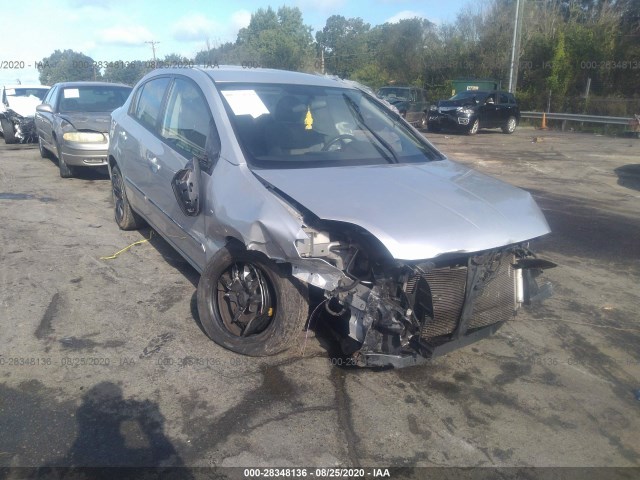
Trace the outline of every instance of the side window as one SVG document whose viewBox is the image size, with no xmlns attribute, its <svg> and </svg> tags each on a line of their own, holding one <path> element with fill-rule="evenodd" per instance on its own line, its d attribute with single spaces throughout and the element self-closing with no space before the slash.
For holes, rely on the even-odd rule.
<svg viewBox="0 0 640 480">
<path fill-rule="evenodd" d="M 164 94 L 171 78 L 167 77 L 162 77 L 150 81 L 144 84 L 142 88 L 142 92 L 138 94 L 138 100 L 136 106 L 135 112 L 133 116 L 138 119 L 138 121 L 151 130 L 155 130 L 155 127 L 160 114 Z"/>
<path fill-rule="evenodd" d="M 517 103 L 515 97 L 514 98 L 513 94 L 509 93 L 508 95 L 509 101 L 509 103 L 514 104 L 516 104 Z"/>
<path fill-rule="evenodd" d="M 500 100 L 500 104 L 507 104 L 511 103 L 507 94 L 505 93 L 500 93 L 500 97 L 499 95 Z"/>
<path fill-rule="evenodd" d="M 138 87 L 133 94 L 132 99 L 129 105 L 128 115 L 135 116 L 135 114 L 139 98 L 142 91 L 144 87 L 144 85 L 139 87 Z"/>
<path fill-rule="evenodd" d="M 212 117 L 206 100 L 197 86 L 189 80 L 176 78 L 169 96 L 164 116 L 162 120 L 160 135 L 173 148 L 189 160 L 195 156 L 201 158 L 205 157 L 205 147 L 210 124 Z"/>
<path fill-rule="evenodd" d="M 52 102 L 55 97 L 55 92 L 57 91 L 58 87 L 54 87 L 49 90 L 43 101 L 43 103 L 50 104 L 53 108 L 54 106 Z"/>
</svg>

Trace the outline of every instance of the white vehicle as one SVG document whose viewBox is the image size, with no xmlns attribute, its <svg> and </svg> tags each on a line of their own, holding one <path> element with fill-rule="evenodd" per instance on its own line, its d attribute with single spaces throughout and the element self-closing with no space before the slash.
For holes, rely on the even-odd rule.
<svg viewBox="0 0 640 480">
<path fill-rule="evenodd" d="M 7 144 L 28 142 L 36 139 L 35 135 L 34 120 L 36 106 L 40 104 L 50 88 L 49 86 L 35 85 L 6 85 L 1 87 L 0 118 L 0 132 Z"/>
</svg>

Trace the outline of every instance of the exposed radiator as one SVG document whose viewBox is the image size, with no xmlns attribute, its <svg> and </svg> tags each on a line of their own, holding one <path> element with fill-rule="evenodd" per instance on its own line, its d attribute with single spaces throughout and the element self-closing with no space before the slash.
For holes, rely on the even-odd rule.
<svg viewBox="0 0 640 480">
<path fill-rule="evenodd" d="M 409 295 L 416 293 L 421 297 L 416 299 L 416 303 L 431 305 L 431 309 L 420 308 L 422 318 L 418 319 L 424 324 L 420 336 L 426 340 L 452 334 L 458 326 L 465 296 L 468 267 L 452 267 L 433 269 L 427 273 L 413 276 L 407 283 L 406 291 Z M 482 292 L 475 300 L 472 317 L 468 329 L 479 328 L 510 319 L 514 315 L 516 308 L 516 289 L 515 272 L 512 266 L 515 260 L 514 255 L 504 255 L 497 270 L 484 285 Z M 426 280 L 428 288 L 424 284 L 420 279 Z M 425 294 L 431 298 L 424 298 Z M 421 287 L 416 290 L 420 283 Z"/>
</svg>

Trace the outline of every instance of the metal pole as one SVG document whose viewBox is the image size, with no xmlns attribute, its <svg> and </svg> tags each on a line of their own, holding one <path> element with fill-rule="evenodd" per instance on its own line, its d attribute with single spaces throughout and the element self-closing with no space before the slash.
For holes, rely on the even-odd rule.
<svg viewBox="0 0 640 480">
<path fill-rule="evenodd" d="M 154 68 L 157 68 L 156 54 L 155 49 L 156 44 L 158 44 L 161 42 L 157 41 L 147 41 L 144 43 L 151 44 L 153 56 Z"/>
<path fill-rule="evenodd" d="M 512 45 L 511 60 L 509 78 L 509 82 L 508 91 L 513 93 L 513 87 L 515 82 L 514 78 L 514 74 L 516 58 L 516 47 L 519 25 L 520 0 L 517 0 L 515 13 L 513 34 Z"/>
</svg>

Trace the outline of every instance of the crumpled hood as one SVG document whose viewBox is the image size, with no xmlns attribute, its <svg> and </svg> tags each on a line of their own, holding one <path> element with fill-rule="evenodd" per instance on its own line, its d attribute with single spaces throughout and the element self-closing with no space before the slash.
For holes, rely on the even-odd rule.
<svg viewBox="0 0 640 480">
<path fill-rule="evenodd" d="M 9 104 L 8 108 L 12 110 L 18 114 L 24 117 L 34 117 L 36 110 L 36 106 L 41 104 L 42 102 L 39 98 L 32 95 L 28 96 L 7 96 L 7 100 Z"/>
<path fill-rule="evenodd" d="M 430 259 L 446 253 L 479 251 L 521 242 L 549 233 L 550 229 L 540 209 L 528 192 L 450 161 L 445 160 L 421 164 L 385 165 L 283 170 L 258 170 L 254 173 L 288 195 L 322 219 L 346 222 L 358 225 L 377 237 L 396 259 L 409 260 Z"/>
<path fill-rule="evenodd" d="M 70 113 L 61 113 L 60 117 L 73 125 L 76 130 L 89 130 L 103 133 L 107 133 L 109 130 L 111 114 L 110 112 L 104 113 L 106 112 L 89 113 L 83 112 L 72 112 Z"/>
</svg>

